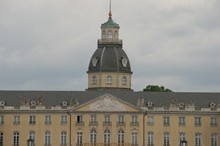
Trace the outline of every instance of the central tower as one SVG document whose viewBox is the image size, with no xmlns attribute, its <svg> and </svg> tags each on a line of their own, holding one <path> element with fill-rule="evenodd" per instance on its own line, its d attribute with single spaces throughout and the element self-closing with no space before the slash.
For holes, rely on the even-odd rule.
<svg viewBox="0 0 220 146">
<path fill-rule="evenodd" d="M 119 28 L 120 30 L 119 24 L 115 23 L 112 18 L 112 14 L 110 9 L 109 14 L 109 16 L 108 21 L 102 24 L 101 27 L 101 39 L 99 39 L 97 44 L 98 46 L 96 50 L 92 56 L 90 60 L 88 71 L 87 70 L 88 76 L 88 90 L 131 90 L 131 77 L 132 73 L 129 60 L 126 54 L 122 48 L 123 44 L 121 39 L 119 39 Z"/>
</svg>

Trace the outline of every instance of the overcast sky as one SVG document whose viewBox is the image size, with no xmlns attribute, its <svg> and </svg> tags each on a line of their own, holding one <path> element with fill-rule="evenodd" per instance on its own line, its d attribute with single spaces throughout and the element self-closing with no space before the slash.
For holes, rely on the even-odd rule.
<svg viewBox="0 0 220 146">
<path fill-rule="evenodd" d="M 97 41 L 101 36 L 100 25 L 108 20 L 109 0 L 0 0 L 0 90 L 85 90 L 87 87 L 87 75 L 88 65 L 91 57 L 97 46 Z M 113 20 L 120 25 L 120 39 L 123 39 L 123 47 L 129 58 L 133 72 L 132 79 L 132 88 L 136 91 L 140 91 L 147 85 L 162 85 L 176 92 L 220 92 L 220 0 L 112 0 L 112 8 Z"/>
</svg>

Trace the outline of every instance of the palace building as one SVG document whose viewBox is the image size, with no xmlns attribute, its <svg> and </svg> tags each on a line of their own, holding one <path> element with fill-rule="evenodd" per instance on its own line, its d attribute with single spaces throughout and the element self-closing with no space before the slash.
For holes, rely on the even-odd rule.
<svg viewBox="0 0 220 146">
<path fill-rule="evenodd" d="M 108 20 L 101 25 L 101 39 L 98 40 L 98 46 L 90 60 L 88 70 L 88 87 L 86 91 L 0 91 L 0 146 L 180 146 L 220 146 L 220 93 L 195 93 L 163 92 L 134 92 L 131 87 L 132 81 L 131 77 L 132 73 L 129 59 L 124 50 L 122 41 L 119 36 L 119 25 L 113 21 L 111 12 L 110 10 Z"/>
</svg>

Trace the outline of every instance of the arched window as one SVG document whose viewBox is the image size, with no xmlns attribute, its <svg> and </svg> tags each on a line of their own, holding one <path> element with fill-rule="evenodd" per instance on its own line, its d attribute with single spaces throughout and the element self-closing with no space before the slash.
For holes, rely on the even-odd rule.
<svg viewBox="0 0 220 146">
<path fill-rule="evenodd" d="M 93 76 L 92 79 L 92 84 L 96 84 L 97 83 L 97 79 L 96 76 Z"/>
<path fill-rule="evenodd" d="M 113 37 L 112 31 L 108 31 L 108 39 L 112 39 Z"/>
<path fill-rule="evenodd" d="M 34 144 L 35 142 L 35 131 L 30 131 L 29 133 L 29 137 L 32 141 L 33 139 Z"/>
<path fill-rule="evenodd" d="M 116 30 L 114 33 L 114 38 L 117 39 L 118 39 L 118 32 Z"/>
<path fill-rule="evenodd" d="M 61 135 L 60 140 L 60 144 L 62 145 L 66 145 L 67 143 L 67 135 L 66 131 L 62 131 L 60 137 Z"/>
<path fill-rule="evenodd" d="M 137 131 L 132 131 L 131 136 L 131 144 L 134 145 L 138 145 L 138 136 Z"/>
<path fill-rule="evenodd" d="M 124 144 L 125 140 L 124 130 L 119 130 L 118 133 L 118 144 Z"/>
<path fill-rule="evenodd" d="M 13 134 L 13 144 L 15 145 L 19 145 L 20 143 L 20 135 L 18 131 L 15 131 Z"/>
<path fill-rule="evenodd" d="M 122 78 L 122 84 L 125 85 L 127 84 L 127 78 L 128 77 L 124 76 Z"/>
<path fill-rule="evenodd" d="M 106 145 L 110 145 L 111 141 L 111 136 L 109 128 L 108 130 L 107 128 L 104 132 L 104 144 Z"/>
<path fill-rule="evenodd" d="M 51 143 L 51 135 L 50 131 L 46 131 L 45 134 L 45 140 L 44 144 L 46 145 L 50 145 Z"/>
<path fill-rule="evenodd" d="M 92 144 L 96 144 L 97 142 L 97 134 L 95 129 L 92 129 L 90 133 L 90 143 Z"/>
<path fill-rule="evenodd" d="M 105 39 L 106 37 L 106 32 L 104 31 L 102 31 L 102 38 Z"/>
<path fill-rule="evenodd" d="M 108 75 L 110 76 L 107 76 L 106 81 L 107 84 L 111 84 L 112 82 L 112 76 Z"/>
</svg>

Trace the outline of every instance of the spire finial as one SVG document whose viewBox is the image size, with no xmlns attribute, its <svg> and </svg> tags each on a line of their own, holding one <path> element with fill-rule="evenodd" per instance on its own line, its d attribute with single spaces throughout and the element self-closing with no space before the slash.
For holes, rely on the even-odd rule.
<svg viewBox="0 0 220 146">
<path fill-rule="evenodd" d="M 113 16 L 112 15 L 111 10 L 111 0 L 109 0 L 109 17 Z"/>
</svg>

